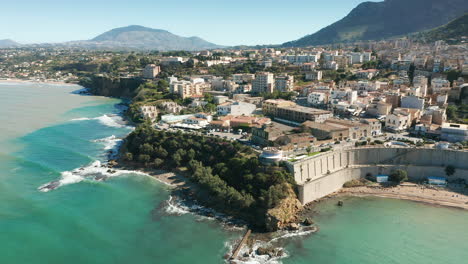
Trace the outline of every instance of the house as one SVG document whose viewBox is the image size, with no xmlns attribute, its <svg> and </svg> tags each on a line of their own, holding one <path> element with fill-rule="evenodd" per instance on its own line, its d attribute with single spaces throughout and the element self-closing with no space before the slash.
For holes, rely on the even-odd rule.
<svg viewBox="0 0 468 264">
<path fill-rule="evenodd" d="M 252 127 L 252 134 L 251 141 L 255 144 L 262 146 L 270 146 L 274 145 L 274 141 L 280 137 L 293 130 L 295 128 L 290 126 L 285 125 L 275 122 L 271 122 L 270 124 L 266 124 L 260 127 Z"/>
<path fill-rule="evenodd" d="M 158 66 L 154 64 L 147 64 L 143 70 L 143 78 L 148 79 L 154 79 L 160 72 L 161 71 L 160 66 Z"/>
</svg>

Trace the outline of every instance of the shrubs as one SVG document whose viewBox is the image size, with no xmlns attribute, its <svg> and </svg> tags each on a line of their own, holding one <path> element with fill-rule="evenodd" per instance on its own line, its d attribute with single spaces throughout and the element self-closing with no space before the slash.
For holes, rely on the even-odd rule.
<svg viewBox="0 0 468 264">
<path fill-rule="evenodd" d="M 357 187 L 364 186 L 366 185 L 364 181 L 355 179 L 351 180 L 343 184 L 343 187 L 346 188 Z"/>
<path fill-rule="evenodd" d="M 400 183 L 408 180 L 408 176 L 406 171 L 402 170 L 396 170 L 391 173 L 389 178 L 391 182 L 392 181 L 398 183 Z"/>
<path fill-rule="evenodd" d="M 121 149 L 123 160 L 141 166 L 156 168 L 174 169 L 178 167 L 186 167 L 191 179 L 209 194 L 209 205 L 221 211 L 249 220 L 255 221 L 262 225 L 267 210 L 273 207 L 289 193 L 284 190 L 294 183 L 293 177 L 284 167 L 264 166 L 260 164 L 257 156 L 250 148 L 235 142 L 226 141 L 218 138 L 204 137 L 199 135 L 168 132 L 155 130 L 149 124 L 145 123 L 136 128 L 126 139 Z"/>
</svg>

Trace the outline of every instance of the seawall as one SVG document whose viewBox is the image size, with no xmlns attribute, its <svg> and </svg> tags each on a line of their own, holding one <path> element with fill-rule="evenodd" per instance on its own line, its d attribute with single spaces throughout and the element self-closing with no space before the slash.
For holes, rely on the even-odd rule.
<svg viewBox="0 0 468 264">
<path fill-rule="evenodd" d="M 462 151 L 421 148 L 390 148 L 379 147 L 375 148 L 356 148 L 340 150 L 322 154 L 305 159 L 292 163 L 288 163 L 288 168 L 293 174 L 299 190 L 299 199 L 303 205 L 337 191 L 342 188 L 343 184 L 349 180 L 362 178 L 369 174 L 376 175 L 388 175 L 394 170 L 399 169 L 403 169 L 407 171 L 410 179 L 415 180 L 421 180 L 431 176 L 445 177 L 445 167 L 450 164 L 456 168 L 456 173 L 450 178 L 461 178 L 468 181 L 468 152 Z"/>
</svg>

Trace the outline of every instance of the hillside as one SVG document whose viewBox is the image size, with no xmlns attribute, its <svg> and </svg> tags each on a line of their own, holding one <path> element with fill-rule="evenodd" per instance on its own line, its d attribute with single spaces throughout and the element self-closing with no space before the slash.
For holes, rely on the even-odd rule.
<svg viewBox="0 0 468 264">
<path fill-rule="evenodd" d="M 468 1 L 464 0 L 386 0 L 382 2 L 365 2 L 360 4 L 355 8 L 344 18 L 328 26 L 313 34 L 306 36 L 295 41 L 284 43 L 283 46 L 288 47 L 295 46 L 299 47 L 304 46 L 319 45 L 366 40 L 375 40 L 388 38 L 426 30 L 441 26 L 462 15 L 468 10 Z"/>
<path fill-rule="evenodd" d="M 216 48 L 220 46 L 206 41 L 198 37 L 182 37 L 160 29 L 154 29 L 141 26 L 129 26 L 127 27 L 117 28 L 106 32 L 88 41 L 71 42 L 67 45 L 72 45 L 83 46 L 91 48 L 129 49 L 152 50 L 159 50 L 163 51 L 172 50 L 186 50 L 190 51 Z"/>
<path fill-rule="evenodd" d="M 6 48 L 17 47 L 21 45 L 21 44 L 18 43 L 12 40 L 8 39 L 2 39 L 4 40 L 0 40 L 0 48 Z"/>
<path fill-rule="evenodd" d="M 457 43 L 462 41 L 462 37 L 468 37 L 468 13 L 465 13 L 463 16 L 458 18 L 443 26 L 427 31 L 416 34 L 412 37 L 413 39 L 424 42 L 432 42 L 440 40 L 446 41 L 450 43 Z"/>
</svg>

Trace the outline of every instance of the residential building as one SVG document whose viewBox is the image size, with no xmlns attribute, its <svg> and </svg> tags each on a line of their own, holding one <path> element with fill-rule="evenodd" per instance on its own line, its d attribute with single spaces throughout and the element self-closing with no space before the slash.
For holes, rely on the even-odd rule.
<svg viewBox="0 0 468 264">
<path fill-rule="evenodd" d="M 288 92 L 293 90 L 294 88 L 294 76 L 286 75 L 280 75 L 282 76 L 277 76 L 275 79 L 275 89 L 282 92 Z"/>
<path fill-rule="evenodd" d="M 403 96 L 401 100 L 401 107 L 404 108 L 411 108 L 418 109 L 422 111 L 424 108 L 425 100 L 426 99 L 415 96 Z"/>
<path fill-rule="evenodd" d="M 328 100 L 328 97 L 326 93 L 318 92 L 313 92 L 308 95 L 307 100 L 308 104 L 312 106 L 322 106 L 326 104 Z"/>
<path fill-rule="evenodd" d="M 255 78 L 252 82 L 252 93 L 258 94 L 259 93 L 271 93 L 275 90 L 275 85 L 274 74 L 267 72 L 261 72 L 257 73 Z"/>
<path fill-rule="evenodd" d="M 158 116 L 158 110 L 156 106 L 146 105 L 142 106 L 139 108 L 141 116 L 145 119 L 148 119 L 153 122 L 157 120 Z"/>
<path fill-rule="evenodd" d="M 450 89 L 450 83 L 448 80 L 440 78 L 433 78 L 431 84 L 432 92 L 435 93 L 447 93 Z"/>
<path fill-rule="evenodd" d="M 305 77 L 306 80 L 309 81 L 318 81 L 322 80 L 323 74 L 323 72 L 321 71 L 313 71 L 309 72 L 306 72 Z"/>
</svg>

